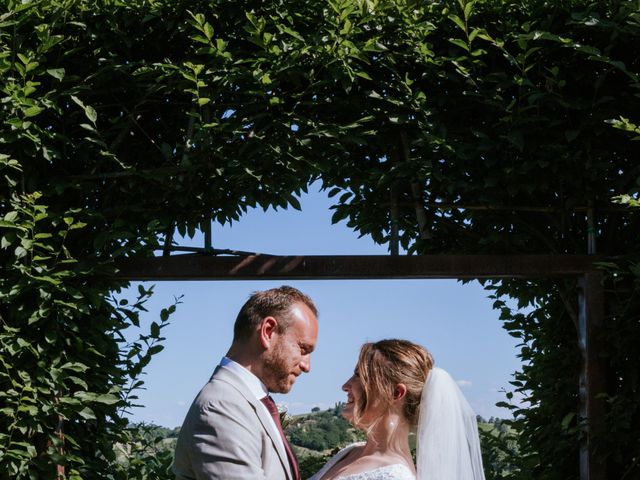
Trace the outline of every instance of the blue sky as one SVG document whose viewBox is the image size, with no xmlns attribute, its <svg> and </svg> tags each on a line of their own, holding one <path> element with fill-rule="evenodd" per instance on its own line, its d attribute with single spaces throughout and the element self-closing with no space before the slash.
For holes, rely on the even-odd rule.
<svg viewBox="0 0 640 480">
<path fill-rule="evenodd" d="M 437 365 L 449 371 L 458 382 L 476 412 L 484 417 L 509 415 L 505 410 L 495 407 L 495 403 L 505 399 L 501 389 L 508 389 L 512 374 L 519 367 L 517 341 L 503 330 L 486 291 L 476 282 L 463 284 L 455 280 L 360 280 L 356 281 L 309 280 L 305 281 L 225 281 L 155 282 L 155 294 L 148 304 L 147 323 L 157 318 L 161 308 L 172 303 L 173 297 L 183 295 L 182 302 L 163 333 L 166 338 L 164 350 L 154 357 L 143 378 L 146 389 L 137 393 L 143 406 L 132 411 L 131 419 L 172 427 L 180 425 L 191 402 L 231 344 L 234 317 L 251 292 L 287 283 L 302 290 L 313 298 L 320 312 L 318 345 L 311 359 L 311 372 L 300 377 L 289 394 L 276 396 L 276 402 L 287 405 L 291 414 L 308 412 L 315 406 L 327 408 L 347 398 L 339 387 L 351 376 L 361 343 L 387 338 L 403 338 L 422 344 L 433 353 Z M 313 184 L 309 194 L 301 198 L 302 210 L 251 210 L 234 225 L 213 225 L 213 247 L 286 255 L 343 255 L 388 254 L 386 247 L 377 245 L 368 237 L 360 238 L 343 223 L 331 225 L 331 200 Z M 202 244 L 199 239 L 185 240 L 183 244 Z"/>
</svg>

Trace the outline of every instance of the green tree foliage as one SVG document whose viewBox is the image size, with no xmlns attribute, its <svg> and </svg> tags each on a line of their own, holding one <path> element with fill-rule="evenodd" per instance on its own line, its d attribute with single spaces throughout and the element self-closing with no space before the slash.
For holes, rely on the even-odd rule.
<svg viewBox="0 0 640 480">
<path fill-rule="evenodd" d="M 516 431 L 507 425 L 503 420 L 491 418 L 487 423 L 480 418 L 478 420 L 484 469 L 486 478 L 496 479 L 518 478 L 519 474 L 518 468 L 514 463 L 514 459 L 519 457 L 520 453 L 518 447 L 518 436 Z"/>
<path fill-rule="evenodd" d="M 320 470 L 327 462 L 331 457 L 331 455 L 322 455 L 318 456 L 308 455 L 303 457 L 299 457 L 299 469 L 301 477 L 308 479 Z"/>
<path fill-rule="evenodd" d="M 63 217 L 53 214 L 41 202 L 41 194 L 35 193 L 14 198 L 10 210 L 2 219 L 4 247 L 16 260 L 8 264 L 1 281 L 0 373 L 2 406 L 0 441 L 2 445 L 1 463 L 8 478 L 51 478 L 66 471 L 70 478 L 98 478 L 114 459 L 113 445 L 129 435 L 122 415 L 136 400 L 135 390 L 141 386 L 140 374 L 153 355 L 162 349 L 161 331 L 166 325 L 175 305 L 163 310 L 159 322 L 151 322 L 149 333 L 139 334 L 135 340 L 124 340 L 123 331 L 132 326 L 140 327 L 139 317 L 152 290 L 139 289 L 139 295 L 130 306 L 127 299 L 113 297 L 110 292 L 114 285 L 101 279 L 106 267 L 73 257 L 70 250 L 87 225 L 78 219 L 83 212 L 69 209 Z"/>
<path fill-rule="evenodd" d="M 115 478 L 113 445 L 128 435 L 122 413 L 134 405 L 141 370 L 161 348 L 161 332 L 175 306 L 168 307 L 135 341 L 127 342 L 122 330 L 138 328 L 148 290 L 130 302 L 112 296 L 125 285 L 108 279 L 118 257 L 152 254 L 173 231 L 190 236 L 206 222 L 232 222 L 252 206 L 299 208 L 296 196 L 318 177 L 336 200 L 334 218 L 381 243 L 399 244 L 412 253 L 584 253 L 591 233 L 600 253 L 628 256 L 615 267 L 607 264 L 606 357 L 610 370 L 608 433 L 598 451 L 610 459 L 612 479 L 637 475 L 639 409 L 635 392 L 638 374 L 637 342 L 637 211 L 610 204 L 613 195 L 632 205 L 640 188 L 637 133 L 640 15 L 637 1 L 453 0 L 341 0 L 293 2 L 198 0 L 8 0 L 0 16 L 0 214 L 1 219 L 0 338 L 0 470 L 13 478 Z M 519 443 L 511 478 L 575 479 L 580 419 L 576 418 L 578 355 L 576 344 L 575 287 L 569 282 L 487 282 L 508 332 L 521 340 L 522 371 L 515 376 L 512 407 Z M 508 296 L 529 309 L 523 314 L 509 308 Z"/>
<path fill-rule="evenodd" d="M 177 431 L 166 428 L 147 424 L 130 425 L 126 431 L 127 435 L 123 436 L 124 443 L 116 443 L 116 478 L 129 479 L 172 480 L 176 478 L 170 470 Z"/>
<path fill-rule="evenodd" d="M 150 254 L 160 234 L 174 227 L 181 233 L 192 234 L 203 219 L 235 220 L 247 206 L 295 204 L 294 192 L 306 186 L 310 174 L 306 163 L 292 166 L 288 139 L 272 136 L 273 142 L 252 142 L 240 132 L 247 124 L 226 107 L 220 113 L 230 119 L 210 136 L 198 76 L 201 65 L 189 61 L 201 44 L 197 39 L 200 16 L 188 12 L 185 4 L 167 5 L 150 2 L 104 2 L 75 1 L 9 2 L 0 17 L 0 64 L 2 103 L 0 212 L 2 219 L 0 322 L 1 363 L 0 470 L 10 478 L 121 478 L 127 467 L 117 464 L 113 444 L 126 443 L 132 435 L 122 414 L 134 407 L 142 370 L 161 349 L 161 333 L 176 305 L 169 306 L 135 341 L 125 340 L 124 329 L 140 327 L 140 315 L 151 292 L 143 289 L 133 303 L 111 296 L 125 285 L 107 279 L 114 271 L 111 261 L 120 256 Z M 254 82 L 242 65 L 237 67 L 239 81 Z M 226 86 L 232 97 L 240 87 Z M 227 99 L 227 106 L 239 101 Z M 226 56 L 220 55 L 221 69 Z"/>
</svg>

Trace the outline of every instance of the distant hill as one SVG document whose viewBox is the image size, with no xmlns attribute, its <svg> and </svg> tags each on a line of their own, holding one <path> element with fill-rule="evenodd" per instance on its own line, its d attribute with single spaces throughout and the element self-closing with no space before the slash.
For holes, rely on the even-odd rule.
<svg viewBox="0 0 640 480">
<path fill-rule="evenodd" d="M 322 411 L 315 409 L 311 413 L 289 417 L 286 421 L 285 431 L 291 443 L 300 448 L 320 453 L 327 453 L 339 447 L 364 439 L 364 435 L 349 424 L 341 415 L 344 404 L 338 402 L 333 408 Z"/>
</svg>

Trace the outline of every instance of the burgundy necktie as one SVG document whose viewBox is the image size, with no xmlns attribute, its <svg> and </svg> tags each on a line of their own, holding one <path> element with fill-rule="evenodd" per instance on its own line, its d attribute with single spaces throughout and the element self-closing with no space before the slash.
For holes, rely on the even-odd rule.
<svg viewBox="0 0 640 480">
<path fill-rule="evenodd" d="M 276 426 L 282 438 L 293 476 L 293 480 L 300 480 L 299 468 L 298 465 L 297 460 L 285 435 L 280 420 L 280 415 L 276 405 L 272 398 L 269 395 L 261 399 L 262 403 L 266 406 L 273 419 Z"/>
</svg>

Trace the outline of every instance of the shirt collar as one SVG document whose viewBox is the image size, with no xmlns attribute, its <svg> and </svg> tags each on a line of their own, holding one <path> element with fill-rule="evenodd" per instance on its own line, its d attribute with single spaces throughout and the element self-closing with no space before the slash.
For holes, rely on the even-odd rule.
<svg viewBox="0 0 640 480">
<path fill-rule="evenodd" d="M 232 372 L 241 379 L 241 380 L 250 391 L 254 395 L 256 399 L 260 400 L 269 394 L 268 389 L 258 377 L 241 365 L 225 356 L 220 362 L 220 367 L 228 370 Z"/>
</svg>

